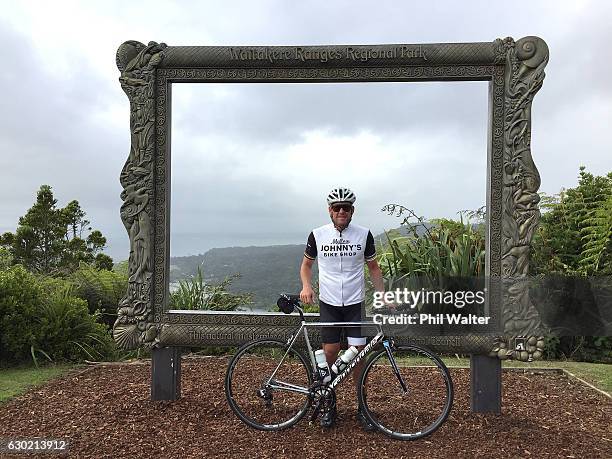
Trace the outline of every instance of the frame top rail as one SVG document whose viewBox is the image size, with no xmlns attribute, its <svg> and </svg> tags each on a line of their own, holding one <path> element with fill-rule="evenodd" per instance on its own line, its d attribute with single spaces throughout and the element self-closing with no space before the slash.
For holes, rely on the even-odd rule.
<svg viewBox="0 0 612 459">
<path fill-rule="evenodd" d="M 501 39 L 492 42 L 420 44 L 345 45 L 307 46 L 168 46 L 163 50 L 164 57 L 157 68 L 320 68 L 373 67 L 427 65 L 488 65 L 501 62 L 499 50 Z"/>
</svg>

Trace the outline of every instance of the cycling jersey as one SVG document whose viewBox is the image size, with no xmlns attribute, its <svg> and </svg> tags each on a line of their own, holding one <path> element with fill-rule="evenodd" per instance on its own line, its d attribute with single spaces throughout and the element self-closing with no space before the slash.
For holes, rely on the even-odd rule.
<svg viewBox="0 0 612 459">
<path fill-rule="evenodd" d="M 332 222 L 313 230 L 309 236 L 304 255 L 312 260 L 318 257 L 319 281 L 319 300 L 334 306 L 353 305 L 362 302 L 365 298 L 364 262 L 371 261 L 376 258 L 376 254 L 373 236 L 368 229 L 352 223 L 340 232 Z"/>
</svg>

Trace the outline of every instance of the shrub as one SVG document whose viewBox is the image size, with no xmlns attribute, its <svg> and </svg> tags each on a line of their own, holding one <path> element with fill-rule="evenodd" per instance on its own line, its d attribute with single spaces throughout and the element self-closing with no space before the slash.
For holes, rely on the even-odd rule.
<svg viewBox="0 0 612 459">
<path fill-rule="evenodd" d="M 560 359 L 565 360 L 569 359 L 579 361 L 607 363 L 612 363 L 612 337 L 594 336 L 564 336 L 560 337 L 554 336 L 546 337 L 545 350 L 545 358 L 548 360 Z"/>
<path fill-rule="evenodd" d="M 35 277 L 20 265 L 16 265 L 0 272 L 0 360 L 11 363 L 15 363 L 29 359 L 31 347 L 36 343 L 38 335 L 38 326 L 35 320 L 43 295 L 41 288 Z"/>
<path fill-rule="evenodd" d="M 85 264 L 81 264 L 75 272 L 71 274 L 69 278 L 75 288 L 75 295 L 85 300 L 87 304 L 89 312 L 93 314 L 97 311 L 100 311 L 99 321 L 111 328 L 115 321 L 117 316 L 117 309 L 120 299 L 126 294 L 128 283 L 127 273 L 115 272 L 103 269 L 98 269 L 90 265 Z"/>
<path fill-rule="evenodd" d="M 484 227 L 480 224 L 474 225 L 468 221 L 464 222 L 462 212 L 460 221 L 439 219 L 426 222 L 413 211 L 402 206 L 390 203 L 383 209 L 390 213 L 408 214 L 402 223 L 404 232 L 408 236 L 402 236 L 398 231 L 386 233 L 387 241 L 381 247 L 379 261 L 385 281 L 385 289 L 389 291 L 399 288 L 403 288 L 414 291 L 424 290 L 441 292 L 463 290 L 481 290 L 484 279 L 485 245 Z M 439 303 L 434 304 L 428 303 L 428 312 L 434 313 L 455 312 L 455 306 Z M 372 297 L 373 286 L 369 282 L 367 299 Z M 419 312 L 423 306 L 419 304 L 415 306 Z"/>
<path fill-rule="evenodd" d="M 13 258 L 10 252 L 6 247 L 0 246 L 0 270 L 5 270 L 12 265 L 13 265 Z"/>
<path fill-rule="evenodd" d="M 114 343 L 106 326 L 96 322 L 97 314 L 91 315 L 88 311 L 87 301 L 74 296 L 70 288 L 56 289 L 42 304 L 36 320 L 39 326 L 37 342 L 33 350 L 33 354 L 42 354 L 50 360 L 57 361 L 65 360 L 78 361 L 85 359 L 94 360 L 105 360 L 113 357 L 115 352 Z"/>
<path fill-rule="evenodd" d="M 22 363 L 33 358 L 35 364 L 40 357 L 55 361 L 69 360 L 78 361 L 83 359 L 100 360 L 114 357 L 116 347 L 108 330 L 104 325 L 96 323 L 97 316 L 89 314 L 86 302 L 74 296 L 72 284 L 66 280 L 48 277 L 38 278 L 19 265 L 15 265 L 6 270 L 0 272 L 0 360 L 10 364 Z"/>
</svg>

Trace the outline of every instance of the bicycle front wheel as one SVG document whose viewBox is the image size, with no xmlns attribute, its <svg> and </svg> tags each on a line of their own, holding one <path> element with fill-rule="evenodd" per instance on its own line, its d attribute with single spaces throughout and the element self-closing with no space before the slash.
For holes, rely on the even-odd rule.
<svg viewBox="0 0 612 459">
<path fill-rule="evenodd" d="M 390 359 L 385 349 L 378 352 L 368 361 L 361 375 L 358 396 L 365 415 L 380 431 L 393 438 L 403 440 L 414 440 L 427 436 L 440 427 L 450 413 L 453 399 L 453 387 L 450 373 L 442 361 L 428 349 L 413 345 L 389 349 L 394 359 Z"/>
<path fill-rule="evenodd" d="M 293 348 L 289 349 L 285 342 L 267 339 L 261 339 L 248 343 L 240 348 L 229 364 L 225 380 L 225 391 L 228 402 L 231 408 L 243 422 L 256 429 L 271 431 L 287 428 L 298 422 L 307 412 L 311 403 L 309 388 L 312 383 L 312 373 L 308 361 L 301 352 Z"/>
</svg>

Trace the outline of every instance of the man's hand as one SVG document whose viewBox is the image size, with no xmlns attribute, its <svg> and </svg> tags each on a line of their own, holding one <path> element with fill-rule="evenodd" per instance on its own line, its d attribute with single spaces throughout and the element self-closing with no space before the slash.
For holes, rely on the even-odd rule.
<svg viewBox="0 0 612 459">
<path fill-rule="evenodd" d="M 390 314 L 394 314 L 397 310 L 397 304 L 393 302 L 383 301 L 383 304 L 377 307 L 374 307 L 374 313 Z"/>
<path fill-rule="evenodd" d="M 309 304 L 313 304 L 314 302 L 314 292 L 311 286 L 309 285 L 305 285 L 301 291 L 300 294 L 300 299 L 302 303 Z"/>
<path fill-rule="evenodd" d="M 305 256 L 304 255 L 302 262 L 300 270 L 300 276 L 302 283 L 303 287 L 300 293 L 300 299 L 302 303 L 309 304 L 314 304 L 314 293 L 311 285 L 312 275 L 312 267 L 315 261 Z"/>
<path fill-rule="evenodd" d="M 391 312 L 395 312 L 397 308 L 397 304 L 393 302 L 384 301 L 383 304 L 383 308 L 387 309 Z"/>
</svg>

